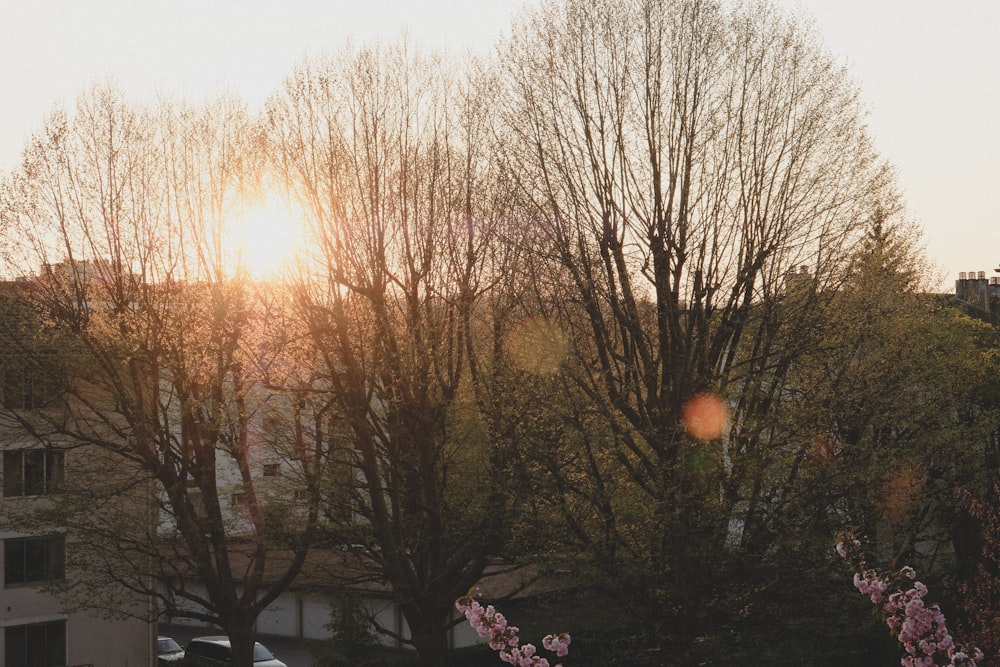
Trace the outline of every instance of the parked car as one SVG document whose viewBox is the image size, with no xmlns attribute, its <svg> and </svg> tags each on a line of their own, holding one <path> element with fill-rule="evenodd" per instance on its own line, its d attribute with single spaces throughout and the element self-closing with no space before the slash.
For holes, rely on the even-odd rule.
<svg viewBox="0 0 1000 667">
<path fill-rule="evenodd" d="M 156 650 L 159 667 L 167 667 L 171 665 L 176 665 L 185 655 L 185 651 L 173 638 L 162 636 L 158 636 Z"/>
<path fill-rule="evenodd" d="M 231 665 L 232 659 L 230 640 L 224 636 L 206 636 L 193 639 L 187 644 L 184 665 L 192 667 L 218 667 L 222 665 Z M 254 667 L 287 667 L 284 663 L 274 657 L 272 653 L 257 641 L 254 647 Z"/>
</svg>

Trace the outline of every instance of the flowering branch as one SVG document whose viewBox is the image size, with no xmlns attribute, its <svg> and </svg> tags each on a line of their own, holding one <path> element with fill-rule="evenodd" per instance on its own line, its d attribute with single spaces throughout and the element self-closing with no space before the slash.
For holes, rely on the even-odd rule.
<svg viewBox="0 0 1000 667">
<path fill-rule="evenodd" d="M 546 658 L 538 656 L 536 647 L 529 643 L 521 646 L 518 635 L 519 627 L 508 624 L 506 618 L 491 605 L 484 607 L 473 598 L 473 590 L 470 593 L 456 600 L 455 607 L 463 613 L 470 624 L 480 637 L 488 639 L 488 645 L 498 653 L 501 660 L 517 667 L 549 667 L 549 662 Z M 567 655 L 571 639 L 569 634 L 563 633 L 557 635 L 548 635 L 542 639 L 542 646 L 560 657 Z M 560 663 L 553 667 L 563 667 Z"/>
<path fill-rule="evenodd" d="M 906 654 L 900 659 L 902 667 L 977 667 L 977 662 L 984 658 L 979 648 L 965 649 L 957 646 L 947 629 L 944 616 L 937 604 L 926 605 L 924 599 L 928 592 L 927 586 L 916 580 L 916 571 L 907 565 L 894 574 L 885 574 L 868 568 L 861 547 L 861 542 L 849 533 L 836 546 L 837 553 L 852 565 L 854 572 L 854 585 L 861 594 L 867 596 L 880 610 L 887 625 L 902 645 Z"/>
</svg>

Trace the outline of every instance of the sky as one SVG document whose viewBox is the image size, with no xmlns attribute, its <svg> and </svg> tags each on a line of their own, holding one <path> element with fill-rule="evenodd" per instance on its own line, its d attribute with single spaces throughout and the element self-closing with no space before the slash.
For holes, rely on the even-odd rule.
<svg viewBox="0 0 1000 667">
<path fill-rule="evenodd" d="M 521 8 L 535 0 L 137 0 L 1 0 L 0 5 L 0 170 L 15 165 L 25 141 L 59 102 L 71 106 L 82 91 L 95 82 L 113 80 L 131 97 L 150 100 L 159 93 L 197 100 L 228 89 L 256 109 L 303 57 L 335 51 L 348 40 L 360 45 L 378 39 L 392 42 L 404 34 L 422 48 L 488 54 Z M 909 214 L 923 231 L 923 244 L 928 258 L 939 270 L 934 284 L 949 291 L 960 271 L 988 271 L 1000 265 L 1000 3 L 995 0 L 775 0 L 777 4 L 811 19 L 831 55 L 846 66 L 861 89 L 872 136 L 880 153 L 894 166 Z"/>
</svg>

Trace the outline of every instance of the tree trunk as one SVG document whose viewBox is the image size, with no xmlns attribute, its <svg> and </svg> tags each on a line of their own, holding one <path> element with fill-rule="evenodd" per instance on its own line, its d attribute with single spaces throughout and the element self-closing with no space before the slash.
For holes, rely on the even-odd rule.
<svg viewBox="0 0 1000 667">
<path fill-rule="evenodd" d="M 427 613 L 427 609 L 418 609 L 414 608 L 408 613 L 404 609 L 404 614 L 411 631 L 411 640 L 418 654 L 418 664 L 422 667 L 444 667 L 449 664 L 447 653 L 448 649 L 447 627 L 443 616 L 438 613 Z"/>
<path fill-rule="evenodd" d="M 253 667 L 253 654 L 256 636 L 253 626 L 253 618 L 246 622 L 237 622 L 226 629 L 231 644 L 232 660 L 233 667 Z"/>
</svg>

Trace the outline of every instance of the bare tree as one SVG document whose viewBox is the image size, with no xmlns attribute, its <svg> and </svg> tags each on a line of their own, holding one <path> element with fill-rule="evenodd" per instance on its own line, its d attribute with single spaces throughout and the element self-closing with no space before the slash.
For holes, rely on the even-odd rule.
<svg viewBox="0 0 1000 667">
<path fill-rule="evenodd" d="M 329 396 L 344 419 L 352 493 L 331 500 L 348 503 L 337 531 L 353 531 L 372 572 L 387 581 L 409 627 L 410 637 L 424 664 L 442 664 L 454 600 L 476 582 L 504 544 L 510 502 L 494 452 L 496 432 L 476 401 L 476 387 L 490 380 L 487 361 L 494 348 L 483 302 L 494 289 L 503 256 L 495 247 L 495 229 L 504 197 L 490 149 L 485 91 L 451 71 L 437 58 L 415 55 L 404 45 L 342 52 L 335 60 L 302 63 L 267 107 L 275 167 L 306 212 L 317 246 L 316 257 L 302 272 L 300 305 L 328 374 Z"/>
<path fill-rule="evenodd" d="M 726 555 L 734 549 L 767 550 L 762 518 L 782 506 L 774 491 L 787 458 L 776 454 L 805 434 L 774 436 L 790 369 L 817 343 L 829 318 L 827 294 L 843 282 L 851 252 L 877 202 L 893 199 L 891 178 L 870 146 L 855 88 L 803 23 L 765 3 L 742 6 L 699 0 L 572 1 L 547 3 L 525 16 L 501 54 L 506 83 L 498 97 L 506 159 L 537 222 L 538 272 L 549 280 L 543 300 L 575 343 L 576 361 L 566 368 L 595 407 L 568 417 L 565 424 L 601 423 L 599 440 L 572 450 L 580 465 L 549 471 L 570 494 L 584 498 L 572 507 L 604 518 L 595 526 L 577 525 L 610 574 L 624 572 L 626 559 L 653 576 L 649 594 L 636 593 L 651 633 L 663 640 L 675 635 L 692 638 L 704 629 L 724 576 Z M 685 430 L 684 406 L 702 391 L 721 396 L 731 418 L 719 437 L 704 442 Z M 550 298 L 552 276 L 559 276 L 568 298 Z"/>
<path fill-rule="evenodd" d="M 81 97 L 74 114 L 54 113 L 26 150 L 22 166 L 4 183 L 2 215 L 9 263 L 25 275 L 8 293 L 35 317 L 31 337 L 48 336 L 66 372 L 63 401 L 42 410 L 6 410 L 5 418 L 30 431 L 40 443 L 67 451 L 75 465 L 39 520 L 68 529 L 68 565 L 76 574 L 65 579 L 66 599 L 136 613 L 118 606 L 112 592 L 123 589 L 154 598 L 155 608 L 138 612 L 195 618 L 220 625 L 232 638 L 234 664 L 251 665 L 255 618 L 288 587 L 302 566 L 317 524 L 317 483 L 303 483 L 299 506 L 281 505 L 259 478 L 264 444 L 259 437 L 259 415 L 275 400 L 274 377 L 297 362 L 276 348 L 272 333 L 285 309 L 277 293 L 251 287 L 233 263 L 225 232 L 255 181 L 254 163 L 260 157 L 251 119 L 239 103 L 225 97 L 201 107 L 165 102 L 146 109 L 130 104 L 111 86 L 100 86 Z M 315 448 L 314 456 L 285 461 L 305 481 L 318 477 L 322 450 Z M 6 349 L 41 350 L 28 336 L 8 336 Z"/>
</svg>

